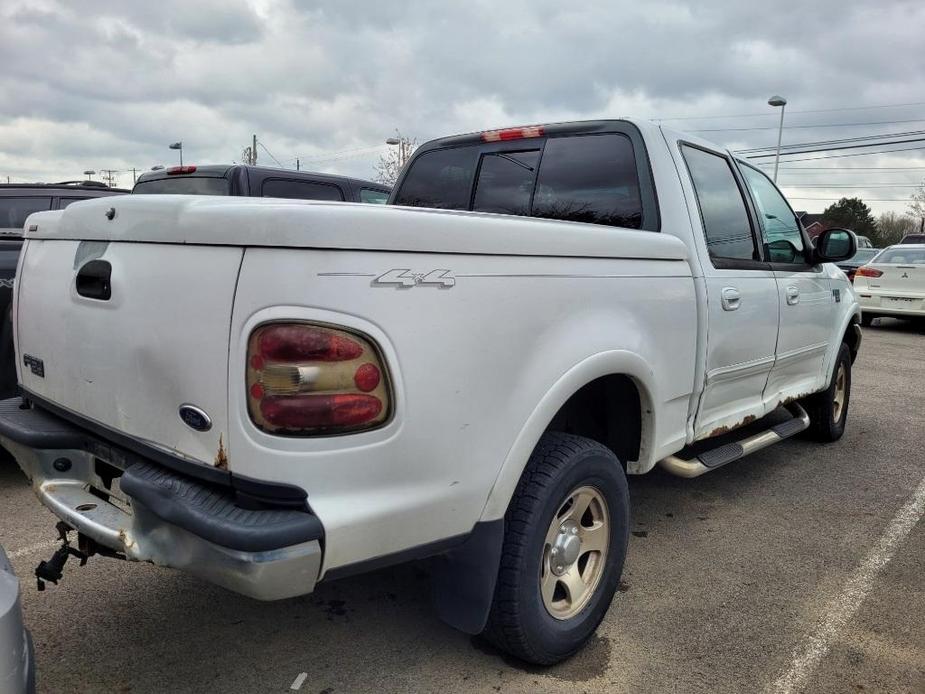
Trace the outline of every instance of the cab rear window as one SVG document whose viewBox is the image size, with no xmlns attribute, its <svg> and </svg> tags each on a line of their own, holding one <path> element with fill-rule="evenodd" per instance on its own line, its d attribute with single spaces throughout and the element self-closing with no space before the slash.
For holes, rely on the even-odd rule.
<svg viewBox="0 0 925 694">
<path fill-rule="evenodd" d="M 24 196 L 22 197 L 0 197 L 0 228 L 9 228 L 22 229 L 28 216 L 35 212 L 50 210 L 52 197 L 36 196 Z"/>
<path fill-rule="evenodd" d="M 202 195 L 230 195 L 230 182 L 224 178 L 193 176 L 179 176 L 175 177 L 162 178 L 143 181 L 139 181 L 133 189 L 132 194 L 179 194 Z"/>
<path fill-rule="evenodd" d="M 543 141 L 525 140 L 522 149 L 508 145 L 496 149 L 476 144 L 426 152 L 415 159 L 403 181 L 395 202 L 399 205 L 501 213 L 633 228 L 642 227 L 643 209 L 636 155 L 630 138 L 620 133 L 606 133 L 555 137 Z"/>
</svg>

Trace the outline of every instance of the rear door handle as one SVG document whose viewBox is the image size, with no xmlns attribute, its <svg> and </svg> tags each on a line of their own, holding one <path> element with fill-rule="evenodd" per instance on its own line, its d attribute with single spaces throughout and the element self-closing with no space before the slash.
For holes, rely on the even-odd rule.
<svg viewBox="0 0 925 694">
<path fill-rule="evenodd" d="M 111 297 L 111 266 L 108 261 L 96 259 L 86 263 L 78 272 L 76 278 L 76 290 L 79 295 L 96 300 L 108 301 Z"/>
<path fill-rule="evenodd" d="M 733 311 L 738 309 L 740 304 L 741 298 L 739 291 L 733 287 L 725 287 L 721 293 L 721 301 L 723 310 L 728 311 Z"/>
<path fill-rule="evenodd" d="M 799 303 L 799 291 L 798 287 L 794 286 L 788 286 L 786 289 L 786 300 L 788 305 L 795 305 Z"/>
</svg>

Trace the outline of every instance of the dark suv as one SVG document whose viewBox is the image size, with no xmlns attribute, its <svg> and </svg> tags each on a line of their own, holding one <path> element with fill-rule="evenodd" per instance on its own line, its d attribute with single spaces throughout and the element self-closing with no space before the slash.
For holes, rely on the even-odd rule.
<svg viewBox="0 0 925 694">
<path fill-rule="evenodd" d="M 264 197 L 373 203 L 385 204 L 391 191 L 390 186 L 365 180 L 320 173 L 244 165 L 207 165 L 203 166 L 187 165 L 148 172 L 139 177 L 132 191 L 133 194 L 186 194 Z"/>
<path fill-rule="evenodd" d="M 111 188 L 100 182 L 84 181 L 68 181 L 54 184 L 0 184 L 0 399 L 15 395 L 17 385 L 10 313 L 13 280 L 22 243 L 23 226 L 27 217 L 34 212 L 63 209 L 72 203 L 87 199 L 128 193 L 128 190 Z"/>
</svg>

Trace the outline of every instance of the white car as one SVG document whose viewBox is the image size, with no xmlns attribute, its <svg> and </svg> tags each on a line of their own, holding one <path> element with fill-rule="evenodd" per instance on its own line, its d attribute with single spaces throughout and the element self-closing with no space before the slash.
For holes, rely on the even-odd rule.
<svg viewBox="0 0 925 694">
<path fill-rule="evenodd" d="M 814 248 L 784 197 L 764 173 L 710 143 L 643 121 L 615 120 L 491 130 L 433 141 L 416 151 L 386 206 L 234 197 L 128 196 L 30 216 L 16 281 L 15 328 L 22 399 L 0 402 L 0 437 L 28 475 L 40 500 L 76 532 L 81 553 L 101 553 L 174 567 L 262 600 L 310 593 L 317 582 L 414 558 L 433 557 L 437 611 L 447 621 L 533 663 L 553 663 L 575 653 L 601 621 L 619 584 L 629 533 L 629 494 L 625 474 L 644 475 L 657 465 L 684 477 L 698 476 L 807 429 L 821 442 L 839 439 L 847 422 L 852 364 L 861 342 L 860 314 L 851 285 L 832 262 L 853 256 L 857 239 L 847 230 L 826 230 Z"/>
<path fill-rule="evenodd" d="M 862 311 L 862 325 L 869 326 L 874 318 L 886 316 L 898 318 L 925 318 L 925 244 L 898 244 L 885 249 L 866 264 L 857 269 L 854 279 L 854 285 Z"/>
</svg>

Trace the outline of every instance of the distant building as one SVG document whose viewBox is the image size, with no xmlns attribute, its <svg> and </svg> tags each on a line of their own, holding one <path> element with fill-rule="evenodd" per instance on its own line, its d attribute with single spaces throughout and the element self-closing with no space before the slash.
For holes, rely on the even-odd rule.
<svg viewBox="0 0 925 694">
<path fill-rule="evenodd" d="M 821 234 L 826 228 L 823 222 L 823 214 L 809 213 L 802 211 L 796 211 L 795 213 L 811 238 L 814 238 Z"/>
</svg>

